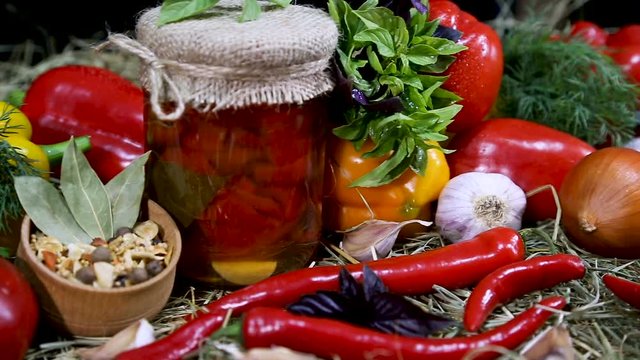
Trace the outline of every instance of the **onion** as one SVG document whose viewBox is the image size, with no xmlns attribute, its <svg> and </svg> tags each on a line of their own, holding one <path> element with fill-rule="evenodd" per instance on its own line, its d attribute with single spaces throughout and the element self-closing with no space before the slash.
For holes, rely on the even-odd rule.
<svg viewBox="0 0 640 360">
<path fill-rule="evenodd" d="M 579 247 L 597 255 L 630 259 L 640 257 L 640 152 L 631 149 L 619 147 L 602 148 L 586 156 L 567 174 L 559 193 L 562 210 L 562 225 L 570 240 Z"/>
</svg>

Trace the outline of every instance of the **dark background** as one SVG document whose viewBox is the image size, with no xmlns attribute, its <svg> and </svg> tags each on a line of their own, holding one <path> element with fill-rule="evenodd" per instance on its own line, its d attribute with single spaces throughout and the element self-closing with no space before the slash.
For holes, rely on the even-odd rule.
<svg viewBox="0 0 640 360">
<path fill-rule="evenodd" d="M 86 1 L 80 2 L 59 0 L 53 1 L 3 0 L 0 10 L 0 60 L 8 59 L 12 45 L 23 43 L 28 40 L 38 46 L 42 55 L 58 52 L 68 44 L 71 38 L 92 39 L 103 39 L 108 29 L 114 32 L 125 32 L 133 30 L 138 13 L 147 8 L 159 5 L 161 0 L 123 1 L 114 0 L 108 1 Z M 606 28 L 613 28 L 632 23 L 640 23 L 640 14 L 631 8 L 635 0 L 591 0 L 581 9 L 570 15 L 570 19 L 583 19 L 595 22 Z M 494 0 L 453 0 L 463 9 L 473 14 L 481 20 L 493 19 L 499 7 Z"/>
</svg>

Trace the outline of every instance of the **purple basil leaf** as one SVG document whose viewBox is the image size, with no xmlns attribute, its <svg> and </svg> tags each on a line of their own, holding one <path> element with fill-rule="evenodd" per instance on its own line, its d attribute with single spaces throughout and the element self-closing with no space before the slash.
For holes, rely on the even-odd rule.
<svg viewBox="0 0 640 360">
<path fill-rule="evenodd" d="M 362 301 L 363 298 L 362 287 L 348 271 L 344 266 L 340 271 L 339 276 L 340 294 L 346 298 L 355 301 Z"/>
<path fill-rule="evenodd" d="M 358 103 L 362 105 L 367 105 L 369 104 L 368 100 L 366 96 L 361 90 L 355 88 L 351 90 L 352 99 L 356 101 Z"/>
<path fill-rule="evenodd" d="M 462 33 L 456 29 L 449 27 L 441 25 L 438 25 L 433 35 L 435 37 L 437 37 L 447 39 L 452 41 L 455 42 L 459 41 L 462 36 Z"/>
<path fill-rule="evenodd" d="M 396 113 L 401 111 L 405 108 L 403 103 L 400 97 L 396 96 L 379 101 L 371 102 L 367 105 L 363 105 L 367 110 L 378 111 L 387 114 L 391 114 Z"/>
<path fill-rule="evenodd" d="M 343 318 L 350 313 L 353 307 L 353 302 L 338 292 L 324 291 L 319 291 L 314 294 L 302 296 L 298 301 L 288 306 L 287 310 L 295 314 L 311 316 L 335 318 Z"/>
<path fill-rule="evenodd" d="M 388 289 L 381 280 L 368 266 L 364 265 L 363 268 L 363 285 L 364 297 L 365 301 L 370 302 L 377 296 L 382 294 L 387 293 Z"/>
<path fill-rule="evenodd" d="M 423 4 L 421 0 L 411 0 L 411 2 L 413 5 L 420 13 L 425 14 L 429 11 L 429 9 L 428 5 L 424 4 Z"/>
<path fill-rule="evenodd" d="M 375 328 L 381 331 L 399 334 L 407 336 L 423 337 L 454 324 L 452 320 L 426 312 L 401 296 L 389 293 L 379 294 L 372 298 L 370 302 L 374 316 L 369 323 L 371 327 Z"/>
</svg>

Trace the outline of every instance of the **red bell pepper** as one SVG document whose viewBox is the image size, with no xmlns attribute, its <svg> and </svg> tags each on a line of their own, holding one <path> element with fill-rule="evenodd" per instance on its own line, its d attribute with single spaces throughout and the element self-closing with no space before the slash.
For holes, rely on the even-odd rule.
<svg viewBox="0 0 640 360">
<path fill-rule="evenodd" d="M 70 65 L 54 68 L 45 72 L 34 80 L 27 92 L 21 109 L 31 121 L 33 129 L 33 142 L 38 143 L 50 143 L 68 140 L 70 136 L 90 135 L 93 148 L 86 153 L 89 162 L 103 181 L 107 181 L 120 172 L 130 163 L 144 152 L 144 144 L 145 134 L 143 118 L 143 104 L 144 98 L 142 90 L 132 82 L 107 69 L 97 67 L 80 65 Z"/>
<path fill-rule="evenodd" d="M 575 165 L 580 160 L 595 149 L 585 142 L 571 135 L 540 124 L 520 119 L 504 118 L 488 120 L 465 132 L 456 135 L 447 148 L 455 150 L 447 159 L 451 169 L 452 177 L 464 173 L 474 171 L 500 173 L 508 177 L 526 192 L 550 184 L 558 191 L 566 175 Z M 545 191 L 528 198 L 525 216 L 527 220 L 540 220 L 555 218 L 557 207 L 551 192 Z"/>
<path fill-rule="evenodd" d="M 455 4 L 449 1 L 432 1 L 429 17 L 431 19 L 440 19 L 440 24 L 458 30 L 463 34 L 458 43 L 465 45 L 468 49 L 456 55 L 456 60 L 449 68 L 446 73 L 450 78 L 443 84 L 444 88 L 457 94 L 463 99 L 459 103 L 464 106 L 446 130 L 457 133 L 482 121 L 489 113 L 498 96 L 503 72 L 503 59 L 502 44 L 499 36 L 490 26 L 479 21 L 472 15 L 462 10 Z"/>
</svg>

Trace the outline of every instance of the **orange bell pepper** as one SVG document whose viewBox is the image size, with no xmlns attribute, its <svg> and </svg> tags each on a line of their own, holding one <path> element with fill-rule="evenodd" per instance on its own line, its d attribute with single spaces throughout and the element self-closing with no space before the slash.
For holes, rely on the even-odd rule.
<svg viewBox="0 0 640 360">
<path fill-rule="evenodd" d="M 390 183 L 376 187 L 351 187 L 351 183 L 380 165 L 388 157 L 363 158 L 362 154 L 373 149 L 373 143 L 369 142 L 365 143 L 360 150 L 356 150 L 352 142 L 333 137 L 328 144 L 325 171 L 325 182 L 323 206 L 323 222 L 326 229 L 332 231 L 344 231 L 367 220 L 374 219 L 398 222 L 415 219 L 429 219 L 431 215 L 430 204 L 437 199 L 441 191 L 450 178 L 449 167 L 442 151 L 434 148 L 427 151 L 428 160 L 424 176 L 420 175 L 409 169 L 401 176 Z"/>
</svg>

